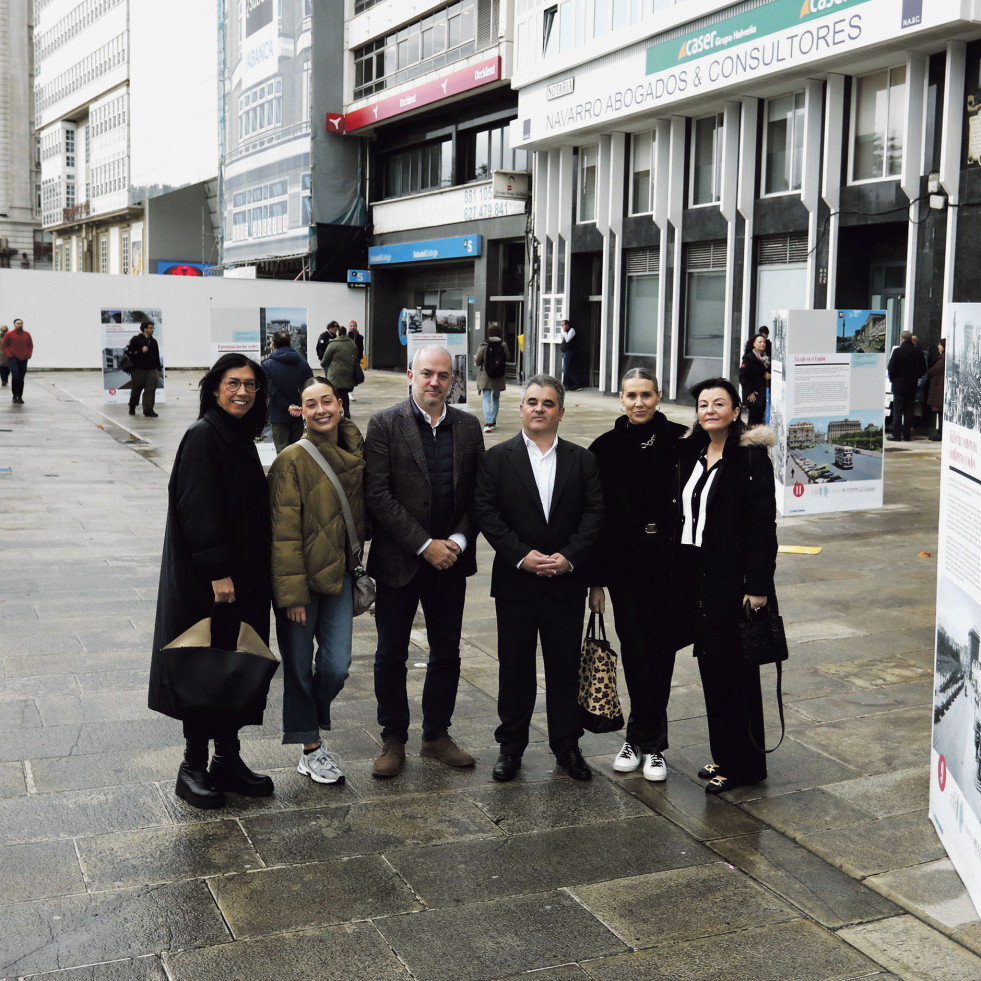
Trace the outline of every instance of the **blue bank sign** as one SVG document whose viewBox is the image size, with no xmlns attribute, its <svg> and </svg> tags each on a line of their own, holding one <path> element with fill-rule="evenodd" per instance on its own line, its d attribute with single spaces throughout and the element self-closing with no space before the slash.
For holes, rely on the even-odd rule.
<svg viewBox="0 0 981 981">
<path fill-rule="evenodd" d="M 478 234 L 465 236 L 415 242 L 395 243 L 369 248 L 368 262 L 370 266 L 399 263 L 430 261 L 452 258 L 473 258 L 482 255 L 482 236 Z"/>
</svg>

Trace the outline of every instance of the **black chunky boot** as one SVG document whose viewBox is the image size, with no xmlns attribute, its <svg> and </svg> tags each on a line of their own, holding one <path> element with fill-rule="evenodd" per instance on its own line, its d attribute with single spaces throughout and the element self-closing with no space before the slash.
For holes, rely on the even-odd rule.
<svg viewBox="0 0 981 981">
<path fill-rule="evenodd" d="M 179 769 L 175 790 L 176 794 L 192 806 L 203 809 L 214 809 L 223 807 L 225 803 L 224 793 L 214 786 L 207 769 L 208 747 L 208 740 L 187 739 L 184 757 Z"/>
<path fill-rule="evenodd" d="M 225 791 L 249 797 L 270 797 L 274 791 L 273 781 L 268 775 L 256 773 L 241 759 L 239 739 L 235 736 L 229 737 L 215 738 L 215 754 L 210 765 L 209 776 L 214 786 L 220 791 Z"/>
</svg>

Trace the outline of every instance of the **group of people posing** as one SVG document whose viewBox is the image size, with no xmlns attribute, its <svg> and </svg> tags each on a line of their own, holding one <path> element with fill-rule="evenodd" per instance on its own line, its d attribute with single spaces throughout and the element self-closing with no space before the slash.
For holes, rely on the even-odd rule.
<svg viewBox="0 0 981 981">
<path fill-rule="evenodd" d="M 196 807 L 221 807 L 227 792 L 263 797 L 274 792 L 271 777 L 252 771 L 240 755 L 239 729 L 262 719 L 224 718 L 213 711 L 193 717 L 176 709 L 160 651 L 174 638 L 205 617 L 231 637 L 244 621 L 268 644 L 272 602 L 284 672 L 283 743 L 301 744 L 298 770 L 320 784 L 344 782 L 340 759 L 325 746 L 334 702 L 351 670 L 352 576 L 357 560 L 343 512 L 347 503 L 359 542 L 370 536 L 367 570 L 376 579 L 374 680 L 381 749 L 371 768 L 375 778 L 394 778 L 404 769 L 411 722 L 406 667 L 414 617 L 423 608 L 429 649 L 423 686 L 420 754 L 451 767 L 474 767 L 475 759 L 450 735 L 461 670 L 460 648 L 467 579 L 476 572 L 476 535 L 483 534 L 495 553 L 491 582 L 497 621 L 499 674 L 496 781 L 512 781 L 520 769 L 537 697 L 536 649 L 543 653 L 548 744 L 559 766 L 578 781 L 593 775 L 579 748 L 578 672 L 585 606 L 603 613 L 609 588 L 631 706 L 625 743 L 612 764 L 620 773 L 641 768 L 647 780 L 666 780 L 667 706 L 676 651 L 693 643 L 705 693 L 712 758 L 699 772 L 711 794 L 766 778 L 759 673 L 738 658 L 736 628 L 745 601 L 758 608 L 773 600 L 776 536 L 769 430 L 745 428 L 735 387 L 722 378 L 695 385 L 696 420 L 689 434 L 658 412 L 661 395 L 653 374 L 643 367 L 628 371 L 621 384 L 622 417 L 588 449 L 559 437 L 566 388 L 552 376 L 536 374 L 522 385 L 519 433 L 485 451 L 480 424 L 471 413 L 446 403 L 453 380 L 453 359 L 444 347 L 418 348 L 408 370 L 409 398 L 370 417 L 365 436 L 344 416 L 339 390 L 323 375 L 306 379 L 299 399 L 303 438 L 282 449 L 265 478 L 253 440 L 265 424 L 269 383 L 262 368 L 241 354 L 224 355 L 200 382 L 200 414 L 181 442 L 172 471 L 151 670 L 149 707 L 182 719 L 186 744 L 175 792 Z"/>
</svg>

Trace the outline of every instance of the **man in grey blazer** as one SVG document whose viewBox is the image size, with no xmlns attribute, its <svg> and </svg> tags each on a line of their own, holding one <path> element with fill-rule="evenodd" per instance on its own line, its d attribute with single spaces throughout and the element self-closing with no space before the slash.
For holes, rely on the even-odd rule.
<svg viewBox="0 0 981 981">
<path fill-rule="evenodd" d="M 582 732 L 578 703 L 578 676 L 586 593 L 586 559 L 603 526 L 604 507 L 596 457 L 586 449 L 556 436 L 564 411 L 564 388 L 556 378 L 537 374 L 525 382 L 521 405 L 522 432 L 488 451 L 481 459 L 473 503 L 474 520 L 496 553 L 492 571 L 491 590 L 497 613 L 499 676 L 498 712 L 501 722 L 495 734 L 501 752 L 492 774 L 498 782 L 514 779 L 526 746 L 537 694 L 536 649 L 540 637 L 545 673 L 549 745 L 559 764 L 576 780 L 589 780 L 592 774 L 577 745 Z"/>
<path fill-rule="evenodd" d="M 475 417 L 446 403 L 453 379 L 452 357 L 444 347 L 429 345 L 417 349 L 408 373 L 412 393 L 406 401 L 370 417 L 365 442 L 365 498 L 373 534 L 366 567 L 377 583 L 375 612 L 378 640 L 373 673 L 383 748 L 372 769 L 375 777 L 394 777 L 403 769 L 410 717 L 406 685 L 408 648 L 414 616 L 420 603 L 425 616 L 430 651 L 422 700 L 422 755 L 456 767 L 474 766 L 474 758 L 458 747 L 448 733 L 455 704 L 460 672 L 460 642 L 467 578 L 476 572 L 475 535 L 468 518 L 479 458 L 484 449 L 480 423 Z"/>
</svg>

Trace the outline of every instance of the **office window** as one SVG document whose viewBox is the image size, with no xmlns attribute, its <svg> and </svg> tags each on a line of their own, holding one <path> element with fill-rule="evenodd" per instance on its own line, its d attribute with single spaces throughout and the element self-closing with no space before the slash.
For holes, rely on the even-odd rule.
<svg viewBox="0 0 981 981">
<path fill-rule="evenodd" d="M 509 143 L 509 127 L 506 123 L 492 128 L 461 134 L 458 145 L 462 161 L 460 182 L 490 179 L 494 170 L 524 171 L 530 170 L 529 152 L 522 149 L 512 150 Z"/>
<path fill-rule="evenodd" d="M 625 319 L 624 351 L 628 354 L 654 356 L 656 349 L 659 291 L 659 276 L 653 273 L 641 275 L 627 275 L 627 297 Z M 657 250 L 638 250 L 651 255 L 653 268 L 658 264 Z"/>
<path fill-rule="evenodd" d="M 635 134 L 631 137 L 631 176 L 629 210 L 629 214 L 640 214 L 651 213 L 653 206 L 653 169 L 654 149 L 656 137 L 653 131 Z"/>
<path fill-rule="evenodd" d="M 688 273 L 688 299 L 685 338 L 685 358 L 709 357 L 722 358 L 725 291 L 725 271 L 693 271 Z"/>
<path fill-rule="evenodd" d="M 497 33 L 488 26 L 497 23 L 500 0 L 458 0 L 430 15 L 370 42 L 354 51 L 355 67 L 354 99 L 360 99 L 428 72 L 456 62 L 497 43 Z"/>
<path fill-rule="evenodd" d="M 448 139 L 402 150 L 385 157 L 381 163 L 383 182 L 383 197 L 392 198 L 452 185 L 452 141 Z"/>
<path fill-rule="evenodd" d="M 692 206 L 717 203 L 721 196 L 721 160 L 724 124 L 724 118 L 721 112 L 693 120 L 692 136 L 691 201 Z"/>
<path fill-rule="evenodd" d="M 888 178 L 901 173 L 903 150 L 903 133 L 906 98 L 906 70 L 904 66 L 878 72 L 855 79 L 852 122 L 851 180 L 856 181 Z"/>
<path fill-rule="evenodd" d="M 579 155 L 578 222 L 596 221 L 596 185 L 598 165 L 598 146 L 580 148 Z"/>
<path fill-rule="evenodd" d="M 129 274 L 130 254 L 130 238 L 128 233 L 124 232 L 121 236 L 121 273 L 125 275 Z"/>
<path fill-rule="evenodd" d="M 765 143 L 764 158 L 764 194 L 774 194 L 799 191 L 801 186 L 804 134 L 805 97 L 803 91 L 769 100 L 766 105 Z"/>
<path fill-rule="evenodd" d="M 686 285 L 686 308 L 684 350 L 684 358 L 721 358 L 723 354 L 723 328 L 724 322 L 727 249 L 725 241 L 693 243 L 685 249 Z"/>
<path fill-rule="evenodd" d="M 108 272 L 108 240 L 106 236 L 101 236 L 99 241 L 100 249 L 100 272 L 104 274 Z"/>
</svg>

